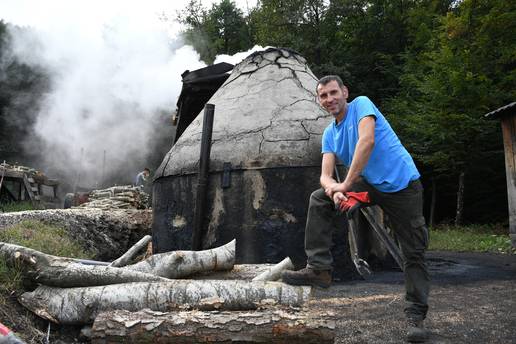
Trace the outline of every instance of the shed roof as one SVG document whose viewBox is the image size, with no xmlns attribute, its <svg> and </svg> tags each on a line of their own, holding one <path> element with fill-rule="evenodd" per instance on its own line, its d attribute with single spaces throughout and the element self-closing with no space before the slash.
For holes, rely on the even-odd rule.
<svg viewBox="0 0 516 344">
<path fill-rule="evenodd" d="M 516 102 L 513 102 L 506 105 L 488 113 L 484 115 L 485 118 L 490 119 L 495 119 L 511 114 L 516 114 Z"/>
</svg>

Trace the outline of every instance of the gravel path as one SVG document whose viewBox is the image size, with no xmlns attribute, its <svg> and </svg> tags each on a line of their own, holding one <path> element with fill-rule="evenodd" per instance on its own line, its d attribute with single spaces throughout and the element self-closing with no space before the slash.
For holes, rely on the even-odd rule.
<svg viewBox="0 0 516 344">
<path fill-rule="evenodd" d="M 426 324 L 432 334 L 428 343 L 516 343 L 516 255 L 506 255 L 475 253 L 429 252 L 428 256 L 432 282 L 429 304 L 430 308 Z M 403 297 L 403 276 L 401 272 L 388 271 L 375 274 L 370 280 L 338 283 L 326 290 L 317 289 L 309 307 L 315 312 L 334 312 L 337 320 L 337 332 L 336 343 L 403 343 L 405 336 L 405 325 L 403 313 L 404 302 Z"/>
</svg>

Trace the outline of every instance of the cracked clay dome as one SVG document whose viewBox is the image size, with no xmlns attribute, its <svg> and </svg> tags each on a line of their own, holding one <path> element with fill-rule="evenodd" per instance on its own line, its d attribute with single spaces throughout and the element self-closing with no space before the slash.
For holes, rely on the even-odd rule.
<svg viewBox="0 0 516 344">
<path fill-rule="evenodd" d="M 318 80 L 309 69 L 304 58 L 292 51 L 286 49 L 270 48 L 263 51 L 253 53 L 234 68 L 230 76 L 209 101 L 215 108 L 210 165 L 210 171 L 221 171 L 224 162 L 230 162 L 233 169 L 255 169 L 277 167 L 320 166 L 321 135 L 332 118 L 315 101 L 315 88 Z M 155 176 L 160 177 L 197 173 L 203 117 L 202 111 L 185 131 L 165 157 Z"/>
</svg>

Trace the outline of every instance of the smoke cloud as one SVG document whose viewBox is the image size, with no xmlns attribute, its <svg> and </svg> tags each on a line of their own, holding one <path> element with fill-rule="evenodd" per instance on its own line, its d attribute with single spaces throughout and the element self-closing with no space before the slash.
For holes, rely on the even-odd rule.
<svg viewBox="0 0 516 344">
<path fill-rule="evenodd" d="M 171 120 L 182 85 L 181 74 L 186 70 L 194 70 L 205 66 L 192 47 L 184 45 L 178 35 L 178 23 L 159 19 L 173 17 L 180 3 L 166 14 L 140 2 L 114 0 L 108 4 L 102 1 L 51 1 L 42 3 L 37 1 L 16 0 L 1 10 L 17 20 L 4 19 L 18 25 L 31 25 L 30 31 L 10 27 L 11 43 L 10 54 L 21 62 L 45 71 L 50 78 L 41 100 L 33 107 L 37 109 L 32 139 L 30 135 L 24 139 L 28 151 L 39 152 L 40 164 L 34 167 L 42 169 L 50 176 L 57 176 L 70 186 L 76 184 L 88 188 L 103 186 L 107 183 L 131 183 L 136 173 L 147 167 L 155 167 L 169 148 L 172 127 Z M 249 51 L 231 56 L 223 55 L 217 58 L 216 62 L 226 61 L 235 64 L 260 47 L 255 47 Z M 31 15 L 26 11 L 31 8 Z"/>
<path fill-rule="evenodd" d="M 65 176 L 84 186 L 93 187 L 109 176 L 119 176 L 119 182 L 131 182 L 134 174 L 146 166 L 157 141 L 163 138 L 181 89 L 181 73 L 187 69 L 192 70 L 206 66 L 192 47 L 183 45 L 179 39 L 172 38 L 164 25 L 158 25 L 157 15 L 154 22 L 142 20 L 141 16 L 114 16 L 87 28 L 74 25 L 64 18 L 54 17 L 56 25 L 30 30 L 12 30 L 12 52 L 21 62 L 41 68 L 50 75 L 50 89 L 46 90 L 37 115 L 34 131 L 37 140 L 27 143 L 31 150 L 38 149 L 44 159 L 45 169 Z"/>
</svg>

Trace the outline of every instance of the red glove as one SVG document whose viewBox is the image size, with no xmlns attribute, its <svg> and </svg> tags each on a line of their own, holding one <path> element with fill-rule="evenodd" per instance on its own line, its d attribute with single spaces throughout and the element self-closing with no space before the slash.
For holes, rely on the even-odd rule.
<svg viewBox="0 0 516 344">
<path fill-rule="evenodd" d="M 342 212 L 347 211 L 349 216 L 357 209 L 363 204 L 369 204 L 370 200 L 367 192 L 346 192 L 345 195 L 347 197 L 347 201 L 341 201 L 338 209 Z"/>
</svg>

